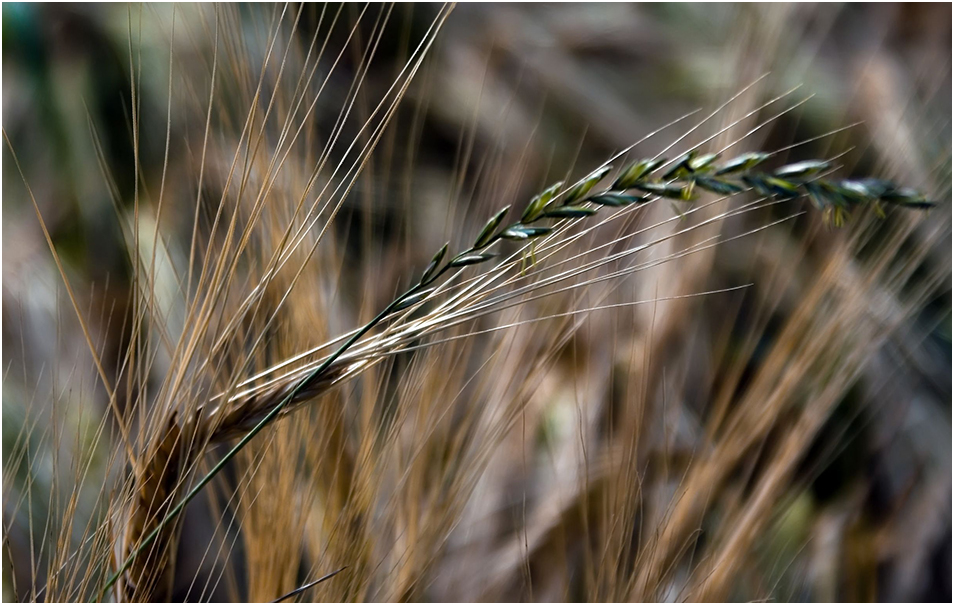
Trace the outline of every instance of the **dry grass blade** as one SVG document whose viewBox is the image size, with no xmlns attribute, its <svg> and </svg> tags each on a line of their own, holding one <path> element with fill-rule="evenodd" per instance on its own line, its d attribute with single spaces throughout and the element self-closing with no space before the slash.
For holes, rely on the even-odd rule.
<svg viewBox="0 0 954 605">
<path fill-rule="evenodd" d="M 323 5 L 285 4 L 222 6 L 179 4 L 100 9 L 4 7 L 6 157 L 20 179 L 6 187 L 4 234 L 4 598 L 41 601 L 440 601 L 915 600 L 932 595 L 950 526 L 941 513 L 950 501 L 948 424 L 950 319 L 950 146 L 948 122 L 949 40 L 910 16 L 936 9 L 672 5 L 663 12 L 632 6 Z M 63 80 L 62 57 L 77 54 L 77 77 Z M 844 54 L 864 38 L 866 55 Z"/>
</svg>

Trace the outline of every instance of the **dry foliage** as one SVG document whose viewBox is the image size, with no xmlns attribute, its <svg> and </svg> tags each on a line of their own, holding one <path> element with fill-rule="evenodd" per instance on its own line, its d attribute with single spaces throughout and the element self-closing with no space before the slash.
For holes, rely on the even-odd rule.
<svg viewBox="0 0 954 605">
<path fill-rule="evenodd" d="M 876 148 L 866 162 L 878 179 L 856 178 L 844 128 L 781 144 L 767 133 L 802 112 L 808 94 L 783 88 L 743 51 L 736 89 L 711 109 L 670 116 L 671 122 L 624 144 L 595 128 L 616 151 L 595 164 L 584 140 L 545 142 L 544 118 L 502 105 L 493 52 L 475 98 L 441 98 L 448 70 L 447 29 L 461 14 L 448 4 L 416 15 L 398 6 L 129 7 L 125 22 L 128 127 L 134 175 L 119 175 L 94 117 L 86 113 L 93 155 L 118 220 L 129 297 L 109 296 L 80 280 L 57 246 L 42 192 L 23 170 L 19 194 L 31 202 L 68 302 L 71 349 L 51 381 L 21 360 L 23 380 L 4 377 L 5 420 L 9 388 L 36 388 L 11 447 L 4 436 L 4 557 L 17 598 L 52 600 L 272 600 L 287 594 L 301 600 L 712 600 L 778 598 L 875 598 L 865 591 L 901 531 L 906 502 L 873 532 L 861 512 L 868 485 L 850 484 L 840 498 L 815 506 L 804 494 L 851 438 L 824 440 L 844 408 L 877 424 L 888 404 L 855 388 L 888 380 L 926 353 L 921 341 L 927 313 L 950 293 L 950 150 L 932 162 Z M 430 177 L 418 153 L 435 117 L 466 112 L 449 177 Z M 850 555 L 841 589 L 804 565 L 827 561 L 817 538 L 834 524 Z M 528 67 L 562 83 L 568 58 L 556 51 Z M 165 75 L 165 90 L 144 90 L 141 73 L 155 68 Z M 161 148 L 161 172 L 146 174 L 140 153 Z M 766 48 L 772 23 L 741 43 Z M 8 137 L 5 160 L 20 167 L 17 145 Z M 47 464 L 51 483 L 37 487 L 33 477 Z M 950 507 L 950 480 L 935 498 Z M 72 408 L 63 388 L 84 401 Z"/>
</svg>

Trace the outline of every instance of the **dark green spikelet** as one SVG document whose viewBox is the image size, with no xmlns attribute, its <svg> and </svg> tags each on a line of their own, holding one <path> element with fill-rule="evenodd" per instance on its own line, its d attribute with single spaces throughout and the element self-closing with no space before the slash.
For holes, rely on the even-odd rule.
<svg viewBox="0 0 954 605">
<path fill-rule="evenodd" d="M 532 222 L 541 216 L 544 208 L 553 198 L 559 191 L 563 184 L 562 180 L 552 185 L 531 200 L 524 212 L 521 218 L 521 223 L 528 223 Z"/>
<path fill-rule="evenodd" d="M 852 208 L 858 206 L 865 206 L 872 209 L 879 217 L 884 218 L 885 214 L 882 202 L 889 202 L 899 191 L 892 182 L 879 179 L 845 179 L 834 182 L 822 181 L 806 182 L 804 186 L 814 205 L 823 211 L 826 222 L 836 227 L 842 226 L 847 219 Z M 925 199 L 921 194 L 912 189 L 905 189 L 903 197 L 915 203 L 908 207 L 921 209 L 931 207 L 933 204 Z"/>
<path fill-rule="evenodd" d="M 794 178 L 804 178 L 818 173 L 829 168 L 830 164 L 827 162 L 819 160 L 807 160 L 784 166 L 774 171 L 774 176 L 787 179 Z"/>
<path fill-rule="evenodd" d="M 856 181 L 844 180 L 834 182 L 824 181 L 819 181 L 818 185 L 827 202 L 827 207 L 831 207 L 847 209 L 851 207 L 873 202 L 878 199 L 869 195 L 868 189 Z"/>
<path fill-rule="evenodd" d="M 393 309 L 393 312 L 401 311 L 422 301 L 433 292 L 435 288 L 430 288 L 407 295 L 399 301 Z"/>
<path fill-rule="evenodd" d="M 708 171 L 721 155 L 719 154 L 704 154 L 689 161 L 688 167 L 692 172 L 696 173 Z"/>
<path fill-rule="evenodd" d="M 881 195 L 880 199 L 889 203 L 910 208 L 919 209 L 926 209 L 936 207 L 936 202 L 931 201 L 914 189 L 908 188 L 901 188 L 888 191 Z"/>
<path fill-rule="evenodd" d="M 764 180 L 763 175 L 750 174 L 742 176 L 742 181 L 751 187 L 761 195 L 766 196 L 773 196 L 774 193 Z"/>
<path fill-rule="evenodd" d="M 824 181 L 820 181 L 810 184 L 806 184 L 806 188 L 813 197 L 818 196 L 821 200 L 819 205 L 828 212 L 834 208 L 845 210 L 851 206 L 865 201 L 865 198 L 856 191 L 841 186 L 835 183 Z"/>
<path fill-rule="evenodd" d="M 924 210 L 936 207 L 937 203 L 922 197 L 916 200 L 912 199 L 904 202 L 900 202 L 900 204 L 913 209 L 920 209 Z"/>
<path fill-rule="evenodd" d="M 891 181 L 882 179 L 865 178 L 851 181 L 858 186 L 862 186 L 867 190 L 870 197 L 878 199 L 887 203 L 918 209 L 932 208 L 937 205 L 928 199 L 915 189 L 904 187 L 899 187 Z"/>
<path fill-rule="evenodd" d="M 868 178 L 852 179 L 858 186 L 863 187 L 868 197 L 875 199 L 880 198 L 884 195 L 897 189 L 896 185 L 892 182 L 886 179 Z"/>
<path fill-rule="evenodd" d="M 837 181 L 834 185 L 842 196 L 851 203 L 856 204 L 861 204 L 874 201 L 879 197 L 872 194 L 871 189 L 861 182 L 856 180 L 844 179 Z"/>
<path fill-rule="evenodd" d="M 587 199 L 586 201 L 605 206 L 619 207 L 637 203 L 644 203 L 650 200 L 648 197 L 623 194 L 624 193 L 610 191 L 605 193 L 600 194 Z"/>
<path fill-rule="evenodd" d="M 722 179 L 704 176 L 696 176 L 693 181 L 701 188 L 716 194 L 725 195 L 731 195 L 743 191 L 742 187 Z"/>
<path fill-rule="evenodd" d="M 433 256 L 431 261 L 425 270 L 420 281 L 421 285 L 427 282 L 435 275 L 439 268 L 441 263 L 446 255 L 449 245 L 449 241 L 442 246 L 442 248 Z"/>
<path fill-rule="evenodd" d="M 804 186 L 809 195 L 809 197 L 815 207 L 820 210 L 824 210 L 832 206 L 832 201 L 829 199 L 830 195 L 818 182 L 806 182 Z"/>
<path fill-rule="evenodd" d="M 742 180 L 762 195 L 770 197 L 779 197 L 784 199 L 797 197 L 800 195 L 797 184 L 778 178 L 763 174 L 750 174 L 742 176 Z"/>
<path fill-rule="evenodd" d="M 536 227 L 514 226 L 505 230 L 501 233 L 501 237 L 510 240 L 524 240 L 544 236 L 553 231 L 553 229 L 549 227 Z"/>
<path fill-rule="evenodd" d="M 623 190 L 631 188 L 644 177 L 664 164 L 667 160 L 664 158 L 648 159 L 640 160 L 631 164 L 620 173 L 613 185 L 613 189 Z"/>
<path fill-rule="evenodd" d="M 549 210 L 544 213 L 543 217 L 548 218 L 582 218 L 594 215 L 597 211 L 596 209 L 579 206 L 560 206 Z"/>
<path fill-rule="evenodd" d="M 730 160 L 717 169 L 715 173 L 718 176 L 746 171 L 765 161 L 770 155 L 760 152 L 748 152 Z"/>
<path fill-rule="evenodd" d="M 635 187 L 650 194 L 673 199 L 685 199 L 684 186 L 675 183 L 671 184 L 647 182 L 648 183 L 637 183 Z"/>
<path fill-rule="evenodd" d="M 598 182 L 603 179 L 613 167 L 606 165 L 593 172 L 567 192 L 565 197 L 562 201 L 564 205 L 570 205 L 582 199 Z"/>
<path fill-rule="evenodd" d="M 470 253 L 463 253 L 450 261 L 449 266 L 452 267 L 462 267 L 482 263 L 496 256 L 494 253 L 480 253 L 476 254 Z"/>
<path fill-rule="evenodd" d="M 686 176 L 691 174 L 690 162 L 695 156 L 695 151 L 690 151 L 673 162 L 675 163 L 662 175 L 662 180 L 666 181 Z"/>
<path fill-rule="evenodd" d="M 485 247 L 493 241 L 496 229 L 498 228 L 509 210 L 509 205 L 502 209 L 492 218 L 487 222 L 475 241 L 474 245 L 474 249 L 480 249 Z"/>
<path fill-rule="evenodd" d="M 798 197 L 800 193 L 798 188 L 798 184 L 787 180 L 771 176 L 765 176 L 763 179 L 765 183 L 769 186 L 777 197 L 786 198 L 791 198 Z"/>
</svg>

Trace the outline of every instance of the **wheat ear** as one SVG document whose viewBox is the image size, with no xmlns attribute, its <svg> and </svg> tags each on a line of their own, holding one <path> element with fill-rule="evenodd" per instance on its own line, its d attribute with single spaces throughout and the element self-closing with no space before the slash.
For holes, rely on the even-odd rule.
<svg viewBox="0 0 954 605">
<path fill-rule="evenodd" d="M 883 215 L 883 203 L 921 210 L 935 205 L 916 191 L 882 179 L 831 179 L 821 176 L 832 167 L 829 161 L 813 160 L 798 162 L 768 172 L 758 169 L 772 154 L 755 152 L 742 154 L 719 165 L 719 154 L 700 154 L 694 150 L 670 162 L 663 158 L 641 159 L 622 168 L 608 188 L 595 189 L 613 169 L 607 163 L 568 188 L 559 181 L 532 198 L 517 221 L 504 223 L 511 207 L 503 207 L 485 224 L 470 247 L 450 256 L 448 243 L 438 250 L 416 284 L 392 300 L 377 316 L 357 330 L 311 370 L 293 372 L 283 379 L 229 398 L 204 410 L 201 406 L 192 420 L 181 425 L 173 415 L 158 444 L 151 450 L 139 475 L 123 542 L 121 564 L 102 588 L 101 597 L 121 578 L 134 595 L 144 583 L 168 580 L 172 524 L 189 502 L 265 427 L 303 402 L 317 398 L 335 384 L 364 370 L 369 364 L 426 332 L 421 326 L 434 326 L 434 318 L 411 326 L 404 333 L 384 332 L 360 351 L 365 355 L 346 355 L 369 331 L 404 312 L 402 320 L 441 291 L 441 279 L 452 271 L 486 263 L 498 255 L 488 251 L 497 241 L 508 240 L 527 243 L 564 233 L 573 223 L 597 214 L 600 207 L 618 208 L 638 206 L 663 198 L 685 203 L 695 200 L 697 188 L 726 197 L 753 190 L 769 201 L 791 200 L 806 194 L 832 224 L 839 226 L 854 208 L 866 206 Z M 174 507 L 171 498 L 181 487 L 184 469 L 190 468 L 209 444 L 220 443 L 239 436 L 239 441 L 202 477 Z M 444 319 L 454 316 L 435 314 Z"/>
</svg>

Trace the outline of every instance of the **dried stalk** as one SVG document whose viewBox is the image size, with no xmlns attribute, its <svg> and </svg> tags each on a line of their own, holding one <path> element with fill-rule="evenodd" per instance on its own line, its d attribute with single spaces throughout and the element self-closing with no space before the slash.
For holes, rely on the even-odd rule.
<svg viewBox="0 0 954 605">
<path fill-rule="evenodd" d="M 637 161 L 620 170 L 610 187 L 590 193 L 613 169 L 608 163 L 567 189 L 557 182 L 533 198 L 517 221 L 504 225 L 509 206 L 500 210 L 483 226 L 471 247 L 449 258 L 447 243 L 435 255 L 417 283 L 395 299 L 372 320 L 350 336 L 336 351 L 311 367 L 305 367 L 231 397 L 220 396 L 181 423 L 173 413 L 135 479 L 135 492 L 125 524 L 118 570 L 103 588 L 104 594 L 121 576 L 120 597 L 131 600 L 153 600 L 166 595 L 171 586 L 175 522 L 184 507 L 252 438 L 274 420 L 315 399 L 341 381 L 357 375 L 382 358 L 402 349 L 412 340 L 445 328 L 507 299 L 501 296 L 483 303 L 490 281 L 476 279 L 450 300 L 419 319 L 411 320 L 412 313 L 445 292 L 452 278 L 442 283 L 441 277 L 472 265 L 483 265 L 497 255 L 486 251 L 500 240 L 527 242 L 522 250 L 532 259 L 536 240 L 552 243 L 578 221 L 596 214 L 600 207 L 620 208 L 635 207 L 664 198 L 686 203 L 696 199 L 696 187 L 726 197 L 753 190 L 771 202 L 808 195 L 833 224 L 841 225 L 850 211 L 859 206 L 873 207 L 880 215 L 883 203 L 919 209 L 934 205 L 916 191 L 880 179 L 836 180 L 816 176 L 832 168 L 827 161 L 811 160 L 788 165 L 769 172 L 755 170 L 772 154 L 746 153 L 718 165 L 719 154 L 698 155 L 694 150 L 671 162 L 659 157 Z M 240 441 L 180 499 L 188 472 L 208 447 L 240 437 Z M 356 347 L 358 341 L 386 320 L 393 324 Z M 498 268 L 515 269 L 515 260 L 499 264 Z M 483 275 L 493 275 L 497 269 L 488 269 Z M 527 288 L 540 289 L 540 282 Z"/>
</svg>

